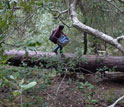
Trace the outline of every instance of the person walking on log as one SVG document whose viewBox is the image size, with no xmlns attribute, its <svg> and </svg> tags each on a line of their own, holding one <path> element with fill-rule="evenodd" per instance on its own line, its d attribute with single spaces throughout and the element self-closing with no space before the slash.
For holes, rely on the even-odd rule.
<svg viewBox="0 0 124 107">
<path fill-rule="evenodd" d="M 59 25 L 59 27 L 55 28 L 57 29 L 53 31 L 52 34 L 49 39 L 54 43 L 58 45 L 54 50 L 53 53 L 54 51 L 57 55 L 58 53 L 58 49 L 60 49 L 60 54 L 63 54 L 63 50 L 62 52 L 63 46 L 61 46 L 58 42 L 58 40 L 62 35 L 67 36 L 65 33 L 63 33 L 64 26 L 63 25 Z"/>
</svg>

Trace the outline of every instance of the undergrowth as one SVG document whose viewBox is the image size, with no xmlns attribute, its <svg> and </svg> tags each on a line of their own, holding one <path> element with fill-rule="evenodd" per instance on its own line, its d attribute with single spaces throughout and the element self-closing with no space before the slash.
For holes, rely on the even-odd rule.
<svg viewBox="0 0 124 107">
<path fill-rule="evenodd" d="M 72 106 L 77 106 L 82 107 L 82 105 L 86 107 L 95 107 L 99 106 L 106 105 L 115 101 L 119 96 L 115 95 L 113 89 L 105 90 L 103 86 L 102 88 L 85 80 L 83 72 L 79 74 L 80 78 L 82 74 L 82 79 L 79 79 L 77 74 L 78 74 L 74 68 L 74 66 L 75 68 L 77 63 L 73 63 L 74 59 L 67 63 L 63 62 L 65 60 L 62 60 L 62 62 L 55 63 L 57 62 L 55 61 L 59 59 L 52 59 L 50 63 L 44 68 L 42 67 L 44 66 L 37 67 L 39 66 L 29 67 L 25 64 L 23 64 L 23 67 L 18 67 L 7 65 L 3 65 L 3 63 L 0 67 L 0 106 L 3 107 L 5 106 L 10 107 L 39 107 L 60 107 L 64 106 L 68 107 L 72 105 Z M 103 68 L 104 69 L 99 69 L 100 71 L 105 69 Z M 66 105 L 62 105 L 63 102 Z M 50 67 L 55 66 L 55 68 Z M 86 63 L 87 65 L 87 60 Z"/>
</svg>

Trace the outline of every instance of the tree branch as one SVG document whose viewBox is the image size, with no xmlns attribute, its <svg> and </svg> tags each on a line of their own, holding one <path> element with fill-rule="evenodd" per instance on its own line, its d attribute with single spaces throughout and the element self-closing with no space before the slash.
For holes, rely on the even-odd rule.
<svg viewBox="0 0 124 107">
<path fill-rule="evenodd" d="M 54 9 L 48 8 L 51 12 L 55 12 L 60 13 L 56 16 L 54 17 L 57 19 L 63 14 L 68 12 L 70 10 L 68 9 L 67 9 L 63 11 L 56 10 Z"/>
<path fill-rule="evenodd" d="M 68 12 L 70 10 L 68 9 L 67 9 L 63 11 L 62 12 L 58 11 L 59 14 L 55 17 L 57 19 L 58 18 L 63 14 Z"/>
<path fill-rule="evenodd" d="M 124 40 L 124 35 L 121 36 L 116 38 L 117 42 L 120 42 L 120 40 Z"/>
<path fill-rule="evenodd" d="M 124 99 L 124 94 L 123 96 L 116 100 L 112 105 L 108 106 L 109 107 L 115 107 L 115 106 L 120 100 Z"/>
<path fill-rule="evenodd" d="M 60 16 L 59 19 L 63 24 L 64 25 L 68 27 L 68 28 L 72 28 L 64 22 Z"/>
<path fill-rule="evenodd" d="M 68 12 L 70 10 L 68 9 L 67 9 L 63 11 L 61 11 L 49 8 L 50 11 L 53 12 L 57 12 L 58 14 L 59 15 L 55 16 L 55 19 L 59 19 L 63 24 L 69 28 L 72 28 L 64 22 L 61 17 L 61 15 Z"/>
<path fill-rule="evenodd" d="M 79 21 L 77 17 L 76 9 L 76 5 L 79 0 L 74 0 L 72 4 L 71 3 L 70 12 L 72 20 L 72 25 L 78 29 L 84 32 L 86 32 L 91 35 L 96 37 L 108 43 L 109 44 L 110 44 L 118 49 L 124 54 L 124 47 L 119 43 L 118 42 L 118 41 L 109 35 L 105 34 L 104 33 L 99 31 L 99 30 L 92 28 Z"/>
<path fill-rule="evenodd" d="M 8 29 L 4 31 L 1 35 L 5 35 L 3 39 L 1 41 L 0 39 L 0 44 L 4 42 L 5 40 L 6 39 L 10 37 L 13 32 L 14 32 L 15 28 L 13 29 L 12 27 L 11 30 L 8 31 L 12 31 L 8 33 L 10 34 L 6 35 L 5 34 L 7 33 Z M 37 7 L 35 11 L 31 14 L 26 17 L 23 22 L 19 23 L 17 27 L 16 28 L 20 26 L 21 26 L 27 22 L 25 21 L 28 21 L 32 16 L 33 18 L 33 16 L 35 13 L 37 9 L 41 8 L 42 7 Z"/>
<path fill-rule="evenodd" d="M 124 3 L 124 0 L 119 0 L 119 2 Z"/>
<path fill-rule="evenodd" d="M 119 11 L 124 14 L 124 11 L 122 10 L 116 5 L 111 1 L 113 0 L 104 0 L 106 1 L 111 5 L 117 9 Z"/>
</svg>

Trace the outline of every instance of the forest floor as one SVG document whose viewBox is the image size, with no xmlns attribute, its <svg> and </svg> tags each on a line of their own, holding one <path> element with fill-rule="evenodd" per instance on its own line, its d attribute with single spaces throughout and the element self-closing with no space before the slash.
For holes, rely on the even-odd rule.
<svg viewBox="0 0 124 107">
<path fill-rule="evenodd" d="M 103 81 L 90 83 L 91 82 L 85 82 L 83 81 L 84 84 L 80 84 L 83 82 L 81 80 L 78 84 L 74 79 L 73 82 L 68 83 L 68 79 L 65 79 L 62 84 L 56 99 L 57 103 L 57 107 L 108 107 L 106 106 L 110 105 L 115 102 L 118 98 L 124 94 L 124 83 L 120 83 L 112 81 L 106 81 L 108 80 Z M 55 96 L 57 92 L 55 89 L 57 89 L 59 86 L 62 80 L 58 77 L 58 78 L 56 77 L 52 85 L 49 89 L 48 94 L 49 92 L 49 95 Z M 115 106 L 117 107 L 124 107 L 124 101 L 122 101 Z M 49 96 L 48 97 L 49 99 Z"/>
<path fill-rule="evenodd" d="M 124 82 L 118 82 L 105 80 L 99 79 L 100 80 L 94 79 L 94 75 L 90 74 L 85 75 L 81 73 L 78 74 L 78 77 L 76 73 L 70 73 L 68 74 L 55 72 L 57 71 L 53 69 L 52 70 L 35 68 L 27 68 L 19 67 L 3 66 L 5 67 L 0 67 L 0 74 L 3 75 L 2 71 L 4 70 L 5 75 L 18 74 L 19 74 L 19 78 L 18 80 L 24 79 L 26 84 L 27 83 L 33 80 L 37 81 L 37 85 L 31 89 L 23 92 L 22 97 L 23 107 L 107 107 L 107 106 L 112 104 L 120 97 L 124 94 Z M 16 96 L 12 94 L 14 90 L 18 90 L 9 84 L 5 82 L 2 83 L 2 79 L 0 79 L 0 83 L 5 84 L 0 88 L 0 107 L 19 107 L 22 105 L 20 95 Z M 122 100 L 115 106 L 118 107 L 124 107 L 124 100 Z M 7 82 L 7 77 L 9 76 L 6 76 L 6 82 Z M 6 73 L 9 72 L 8 74 Z"/>
</svg>

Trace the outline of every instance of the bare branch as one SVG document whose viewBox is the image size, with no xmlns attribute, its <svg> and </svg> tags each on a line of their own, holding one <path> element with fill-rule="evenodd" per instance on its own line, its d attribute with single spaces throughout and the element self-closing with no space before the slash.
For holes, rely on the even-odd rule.
<svg viewBox="0 0 124 107">
<path fill-rule="evenodd" d="M 58 93 L 61 86 L 67 74 L 67 70 L 66 68 L 66 73 L 60 83 L 57 89 L 56 96 L 58 96 Z"/>
<path fill-rule="evenodd" d="M 121 36 L 116 38 L 117 42 L 120 42 L 120 40 L 124 40 L 124 35 Z"/>
<path fill-rule="evenodd" d="M 63 11 L 62 12 L 58 11 L 59 14 L 55 17 L 57 19 L 58 18 L 63 14 L 68 12 L 70 10 L 68 9 L 67 9 Z"/>
<path fill-rule="evenodd" d="M 72 28 L 70 26 L 65 23 L 61 17 L 62 14 L 69 12 L 69 9 L 63 10 L 65 11 L 54 10 L 56 9 L 47 8 L 52 12 L 57 12 L 58 14 L 59 15 L 55 16 L 55 19 L 59 19 L 63 24 L 69 28 Z"/>
<path fill-rule="evenodd" d="M 118 49 L 123 53 L 124 53 L 124 48 L 120 43 L 119 44 L 117 40 L 112 37 L 111 36 L 99 31 L 99 30 L 93 28 L 86 25 L 78 20 L 77 14 L 76 11 L 76 5 L 79 0 L 74 0 L 72 4 L 71 3 L 70 12 L 72 20 L 72 25 L 78 29 L 84 32 L 86 32 L 91 35 L 96 37 L 97 38 L 98 38 L 104 41 L 109 44 L 110 44 Z"/>
<path fill-rule="evenodd" d="M 119 0 L 119 2 L 124 3 L 124 0 Z"/>
<path fill-rule="evenodd" d="M 124 14 L 124 11 L 122 10 L 116 5 L 111 1 L 113 0 L 104 0 L 106 1 L 111 5 L 117 9 L 119 11 Z"/>
<path fill-rule="evenodd" d="M 124 99 L 124 94 L 123 96 L 116 100 L 112 105 L 108 106 L 109 107 L 115 107 L 115 106 L 120 100 Z"/>
<path fill-rule="evenodd" d="M 72 28 L 64 22 L 60 16 L 59 19 L 63 24 L 64 25 L 68 27 L 68 28 Z"/>
<path fill-rule="evenodd" d="M 58 14 L 59 15 L 55 16 L 56 20 L 58 18 L 63 14 L 68 12 L 70 10 L 68 9 L 67 9 L 63 11 L 55 10 L 56 9 L 47 8 L 52 12 L 57 12 Z"/>
</svg>

